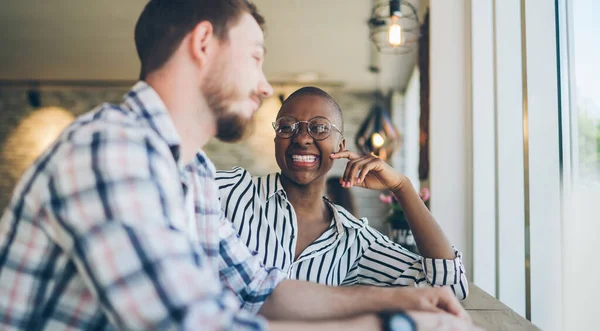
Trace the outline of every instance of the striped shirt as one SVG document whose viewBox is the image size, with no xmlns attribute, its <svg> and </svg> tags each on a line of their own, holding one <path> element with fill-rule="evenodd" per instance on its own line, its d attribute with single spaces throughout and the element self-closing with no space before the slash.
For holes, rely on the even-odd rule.
<svg viewBox="0 0 600 331">
<path fill-rule="evenodd" d="M 287 272 L 290 278 L 315 282 L 334 286 L 343 285 L 364 284 L 386 286 L 450 286 L 458 298 L 463 299 L 467 296 L 468 286 L 460 251 L 455 250 L 455 259 L 444 260 L 421 257 L 395 243 L 370 226 L 365 218 L 357 219 L 342 207 L 324 199 L 333 212 L 333 218 L 329 227 L 322 235 L 305 249 L 294 262 L 295 247 L 298 236 L 298 226 L 296 214 L 280 182 L 280 174 L 276 173 L 265 176 L 253 177 L 243 168 L 235 168 L 231 171 L 218 171 L 216 179 L 219 186 L 221 205 L 227 217 L 234 225 L 243 242 L 252 250 L 257 251 L 266 265 L 280 268 Z"/>
<path fill-rule="evenodd" d="M 105 104 L 77 119 L 25 173 L 0 221 L 0 329 L 52 330 L 75 329 L 152 329 L 261 330 L 266 328 L 266 320 L 254 314 L 274 288 L 286 275 L 278 269 L 266 268 L 239 239 L 230 222 L 226 220 L 220 206 L 214 166 L 202 152 L 185 169 L 179 157 L 180 139 L 161 99 L 149 85 L 139 81 L 120 106 Z"/>
</svg>

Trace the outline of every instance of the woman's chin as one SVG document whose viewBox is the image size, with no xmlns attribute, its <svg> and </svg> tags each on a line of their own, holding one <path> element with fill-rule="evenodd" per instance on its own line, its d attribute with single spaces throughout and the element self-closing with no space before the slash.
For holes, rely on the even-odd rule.
<svg viewBox="0 0 600 331">
<path fill-rule="evenodd" d="M 290 174 L 289 178 L 297 185 L 302 186 L 306 186 L 314 184 L 319 181 L 317 180 L 322 177 L 321 175 L 313 173 L 301 172 L 295 172 Z"/>
</svg>

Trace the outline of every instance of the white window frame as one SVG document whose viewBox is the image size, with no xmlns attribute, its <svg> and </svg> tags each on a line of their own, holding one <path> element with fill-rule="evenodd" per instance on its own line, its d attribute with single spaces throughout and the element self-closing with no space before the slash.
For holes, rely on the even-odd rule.
<svg viewBox="0 0 600 331">
<path fill-rule="evenodd" d="M 545 0 L 472 0 L 470 4 L 471 74 L 473 189 L 473 256 L 474 262 L 473 281 L 544 330 L 560 330 L 562 325 L 561 256 L 562 199 L 561 192 L 561 157 L 558 88 L 557 46 L 554 2 Z"/>
<path fill-rule="evenodd" d="M 544 330 L 560 330 L 562 325 L 562 247 L 562 220 L 563 202 L 561 190 L 561 132 L 559 94 L 558 47 L 556 19 L 556 5 L 553 1 L 541 0 L 521 0 L 523 15 L 522 33 L 526 50 L 524 54 L 525 100 L 524 122 L 527 134 L 525 144 L 528 151 L 528 162 L 526 166 L 528 181 L 528 233 L 529 245 L 528 264 L 528 313 L 532 321 Z"/>
<path fill-rule="evenodd" d="M 594 281 L 596 275 L 600 273 L 600 265 L 594 262 L 600 247 L 600 241 L 596 240 L 600 229 L 598 218 L 600 214 L 600 187 L 590 186 L 579 178 L 578 131 L 577 98 L 574 87 L 577 81 L 575 72 L 574 33 L 575 26 L 574 7 L 576 0 L 557 0 L 560 61 L 561 118 L 562 136 L 562 171 L 563 177 L 562 186 L 563 200 L 562 255 L 561 289 L 563 326 L 563 330 L 593 330 L 600 324 L 600 316 L 597 312 L 597 298 L 600 293 L 600 285 Z"/>
<path fill-rule="evenodd" d="M 564 322 L 563 281 L 563 200 L 561 182 L 561 128 L 558 92 L 559 82 L 556 27 L 556 0 L 431 0 L 430 49 L 430 174 L 432 212 L 452 242 L 465 252 L 465 265 L 472 274 L 472 281 L 544 330 L 561 330 Z"/>
</svg>

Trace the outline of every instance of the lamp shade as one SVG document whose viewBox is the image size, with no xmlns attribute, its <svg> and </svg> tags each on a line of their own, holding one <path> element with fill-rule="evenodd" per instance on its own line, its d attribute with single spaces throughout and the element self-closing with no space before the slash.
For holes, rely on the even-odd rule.
<svg viewBox="0 0 600 331">
<path fill-rule="evenodd" d="M 371 16 L 368 22 L 370 33 L 370 38 L 380 53 L 407 54 L 414 50 L 419 37 L 419 26 L 418 13 L 416 9 L 411 3 L 406 0 L 392 0 L 390 1 L 378 1 L 376 5 L 372 8 Z"/>
<path fill-rule="evenodd" d="M 371 109 L 368 115 L 360 127 L 355 140 L 357 147 L 365 154 L 372 154 L 384 160 L 388 159 L 400 146 L 400 133 L 394 125 L 392 121 L 389 113 L 382 102 L 376 102 Z"/>
</svg>

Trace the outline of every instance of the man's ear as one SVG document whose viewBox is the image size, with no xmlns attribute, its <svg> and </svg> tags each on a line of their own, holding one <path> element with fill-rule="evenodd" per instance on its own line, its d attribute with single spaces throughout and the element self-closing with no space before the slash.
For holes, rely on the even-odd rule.
<svg viewBox="0 0 600 331">
<path fill-rule="evenodd" d="M 212 24 L 208 21 L 203 21 L 198 23 L 195 28 L 191 31 L 189 36 L 190 40 L 189 44 L 191 56 L 194 62 L 196 62 L 203 67 L 207 61 L 208 57 L 213 50 L 212 48 L 216 38 L 213 33 L 213 28 Z"/>
<path fill-rule="evenodd" d="M 339 143 L 339 148 L 337 152 L 338 152 L 342 151 L 346 149 L 346 142 L 345 138 L 342 137 L 342 138 Z"/>
</svg>

